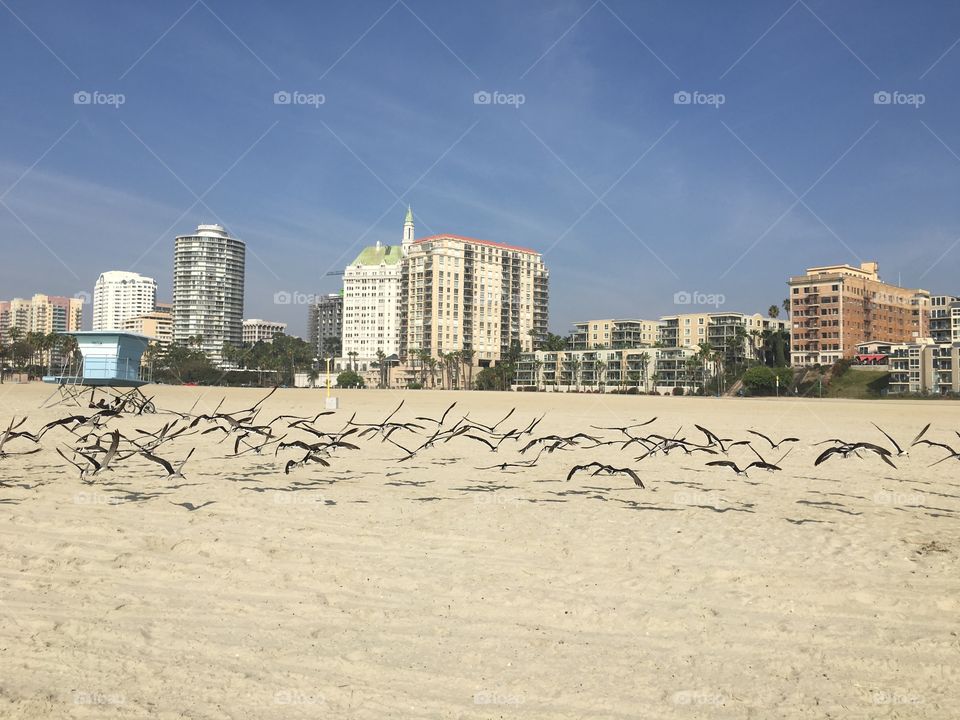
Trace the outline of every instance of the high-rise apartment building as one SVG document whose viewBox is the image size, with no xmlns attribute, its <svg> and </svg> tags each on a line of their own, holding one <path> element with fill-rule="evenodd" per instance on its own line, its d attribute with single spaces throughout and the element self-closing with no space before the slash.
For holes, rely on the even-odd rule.
<svg viewBox="0 0 960 720">
<path fill-rule="evenodd" d="M 225 342 L 238 345 L 243 342 L 242 326 L 244 302 L 245 262 L 245 243 L 233 237 L 220 225 L 199 225 L 196 233 L 177 237 L 175 241 L 173 305 L 173 340 L 180 344 L 187 344 L 190 338 L 200 338 L 200 347 L 216 365 L 222 363 L 222 348 Z"/>
<path fill-rule="evenodd" d="M 128 332 L 132 332 L 148 336 L 160 346 L 168 346 L 173 340 L 173 326 L 171 314 L 162 312 L 152 312 L 146 314 L 130 318 L 124 321 L 122 329 Z"/>
<path fill-rule="evenodd" d="M 379 350 L 388 356 L 397 354 L 402 362 L 414 362 L 414 353 L 427 352 L 434 358 L 453 351 L 469 351 L 474 365 L 490 366 L 508 353 L 513 343 L 518 343 L 521 351 L 532 351 L 535 341 L 547 335 L 548 274 L 540 254 L 529 248 L 447 234 L 415 239 L 413 210 L 407 209 L 400 246 L 374 246 L 365 248 L 344 271 L 341 355 L 360 361 L 375 359 Z M 311 334 L 314 315 L 311 311 Z"/>
<path fill-rule="evenodd" d="M 15 328 L 24 334 L 30 330 L 31 316 L 31 301 L 19 298 L 8 301 L 0 301 L 0 343 L 8 342 L 10 329 Z"/>
<path fill-rule="evenodd" d="M 82 330 L 83 300 L 78 298 L 71 298 L 41 294 L 35 294 L 28 300 L 18 298 L 0 302 L 0 343 L 10 342 L 10 329 L 16 328 L 23 335 L 30 333 L 37 333 L 45 335 Z M 46 364 L 56 364 L 62 359 L 54 349 L 46 351 L 43 361 Z"/>
<path fill-rule="evenodd" d="M 308 336 L 310 345 L 314 348 L 318 357 L 330 357 L 340 355 L 343 329 L 343 311 L 344 299 L 342 293 L 335 293 L 318 297 L 308 307 Z"/>
<path fill-rule="evenodd" d="M 151 313 L 155 310 L 157 284 L 155 280 L 132 272 L 120 271 L 109 271 L 101 274 L 95 285 L 93 297 L 93 313 L 92 326 L 93 330 L 122 330 L 127 319 Z"/>
<path fill-rule="evenodd" d="M 376 357 L 378 349 L 387 355 L 397 353 L 399 348 L 401 257 L 401 246 L 382 245 L 378 242 L 375 246 L 366 247 L 345 270 L 344 277 L 342 332 L 342 356 L 370 360 Z"/>
<path fill-rule="evenodd" d="M 911 342 L 925 335 L 930 299 L 929 293 L 923 290 L 903 288 L 883 282 L 879 276 L 877 262 L 863 262 L 858 269 L 847 264 L 809 268 L 805 274 L 788 279 L 792 316 L 791 364 L 797 366 L 834 363 L 841 359 L 854 357 L 857 344 L 874 341 L 897 343 Z"/>
<path fill-rule="evenodd" d="M 536 341 L 546 336 L 548 316 L 548 274 L 540 253 L 531 249 L 497 242 L 444 234 L 427 237 L 410 243 L 405 248 L 402 283 L 400 353 L 402 360 L 415 350 L 427 351 L 433 358 L 449 352 L 464 350 L 472 352 L 473 364 L 488 367 L 508 354 L 513 343 L 518 343 L 522 352 L 531 352 Z"/>
</svg>

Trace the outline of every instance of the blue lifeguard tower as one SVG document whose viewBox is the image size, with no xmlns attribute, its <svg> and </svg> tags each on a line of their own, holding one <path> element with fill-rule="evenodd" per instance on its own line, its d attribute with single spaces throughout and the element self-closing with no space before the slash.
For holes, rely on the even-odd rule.
<svg viewBox="0 0 960 720">
<path fill-rule="evenodd" d="M 76 337 L 80 356 L 62 375 L 44 377 L 42 381 L 57 385 L 61 396 L 61 401 L 72 400 L 78 405 L 81 396 L 89 390 L 91 407 L 96 389 L 100 388 L 114 397 L 116 405 L 125 406 L 129 404 L 140 412 L 151 412 L 152 405 L 138 388 L 150 382 L 150 368 L 142 369 L 141 358 L 152 338 L 143 334 L 121 331 L 76 331 L 65 334 Z"/>
</svg>

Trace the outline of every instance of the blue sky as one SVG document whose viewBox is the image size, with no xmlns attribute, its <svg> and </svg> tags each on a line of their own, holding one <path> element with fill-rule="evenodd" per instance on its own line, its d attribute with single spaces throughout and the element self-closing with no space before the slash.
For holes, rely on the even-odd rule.
<svg viewBox="0 0 960 720">
<path fill-rule="evenodd" d="M 398 242 L 406 203 L 414 205 L 418 236 L 448 231 L 542 249 L 551 272 L 551 330 L 565 333 L 572 321 L 597 317 L 653 317 L 690 308 L 674 304 L 677 291 L 723 294 L 727 310 L 758 311 L 786 297 L 785 279 L 811 265 L 877 259 L 885 279 L 938 292 L 959 292 L 960 6 L 953 2 L 699 1 L 435 2 L 431 0 L 260 3 L 240 0 L 170 0 L 166 2 L 1 0 L 0 59 L 4 67 L 0 116 L 0 297 L 88 292 L 103 270 L 131 269 L 157 278 L 161 300 L 171 299 L 173 238 L 204 222 L 222 222 L 248 245 L 246 316 L 288 321 L 292 334 L 305 333 L 306 307 L 274 303 L 277 291 L 304 294 L 335 291 L 339 280 L 325 274 L 351 260 L 364 244 Z M 274 94 L 284 91 L 324 96 L 322 104 L 274 104 Z M 123 94 L 123 104 L 75 104 L 76 92 Z M 523 95 L 523 104 L 475 104 L 480 91 Z M 899 93 L 889 105 L 874 102 L 877 92 Z M 674 102 L 681 92 L 700 93 L 689 105 Z"/>
</svg>

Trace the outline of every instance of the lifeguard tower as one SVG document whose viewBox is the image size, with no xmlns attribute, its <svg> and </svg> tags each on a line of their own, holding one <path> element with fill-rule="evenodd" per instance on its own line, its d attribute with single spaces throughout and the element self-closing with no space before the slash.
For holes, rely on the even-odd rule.
<svg viewBox="0 0 960 720">
<path fill-rule="evenodd" d="M 98 387 L 105 394 L 113 398 L 112 408 L 131 409 L 138 413 L 155 412 L 154 404 L 141 392 L 140 387 L 151 382 L 150 368 L 143 368 L 141 362 L 142 356 L 152 338 L 142 334 L 119 331 L 76 331 L 65 334 L 76 337 L 80 358 L 74 361 L 63 375 L 44 377 L 42 381 L 58 385 L 59 402 L 71 402 L 80 407 L 84 395 L 89 393 L 89 407 L 110 407 L 101 400 L 99 405 L 93 401 Z"/>
</svg>

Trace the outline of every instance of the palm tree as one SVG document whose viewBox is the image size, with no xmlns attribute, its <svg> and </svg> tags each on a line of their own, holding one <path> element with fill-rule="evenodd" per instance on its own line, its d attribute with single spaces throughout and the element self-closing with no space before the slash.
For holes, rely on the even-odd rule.
<svg viewBox="0 0 960 720">
<path fill-rule="evenodd" d="M 648 352 L 644 351 L 638 356 L 641 364 L 640 369 L 640 375 L 641 375 L 644 388 L 644 392 L 648 392 L 647 378 L 649 361 L 650 361 L 650 356 Z"/>
<path fill-rule="evenodd" d="M 351 371 L 356 372 L 355 362 L 358 355 L 358 351 L 348 351 L 348 355 L 350 359 L 350 367 Z"/>
<path fill-rule="evenodd" d="M 595 381 L 599 392 L 604 392 L 606 383 L 605 381 L 606 375 L 607 363 L 598 357 L 595 361 L 594 366 Z"/>
<path fill-rule="evenodd" d="M 575 355 L 570 358 L 571 379 L 578 393 L 580 390 L 580 382 L 581 362 L 578 356 Z"/>
<path fill-rule="evenodd" d="M 460 353 L 463 366 L 464 376 L 464 385 L 465 389 L 472 389 L 473 381 L 473 370 L 474 350 L 465 347 Z"/>
<path fill-rule="evenodd" d="M 427 387 L 427 377 L 431 367 L 432 356 L 431 356 L 430 352 L 424 349 L 418 349 L 416 352 L 420 362 L 421 380 L 421 384 L 423 387 Z"/>
<path fill-rule="evenodd" d="M 386 356 L 381 347 L 376 350 L 376 356 L 379 373 L 379 386 L 382 390 L 386 385 L 386 375 L 387 371 L 386 360 Z"/>
<path fill-rule="evenodd" d="M 700 362 L 701 366 L 701 384 L 705 393 L 705 385 L 707 374 L 707 363 L 712 360 L 714 354 L 712 346 L 709 342 L 701 342 L 698 346 L 698 352 L 696 356 Z"/>
<path fill-rule="evenodd" d="M 776 305 L 771 305 L 768 310 L 769 317 L 775 319 L 779 317 L 780 308 Z"/>
<path fill-rule="evenodd" d="M 762 333 L 758 330 L 754 329 L 749 332 L 751 343 L 751 349 L 754 361 L 759 361 L 759 350 Z"/>
<path fill-rule="evenodd" d="M 782 303 L 782 307 L 788 319 L 790 312 L 791 306 L 790 297 L 784 299 Z"/>
<path fill-rule="evenodd" d="M 544 363 L 538 357 L 534 356 L 533 365 L 533 374 L 534 384 L 538 391 L 540 390 L 541 380 L 541 373 Z"/>
</svg>

